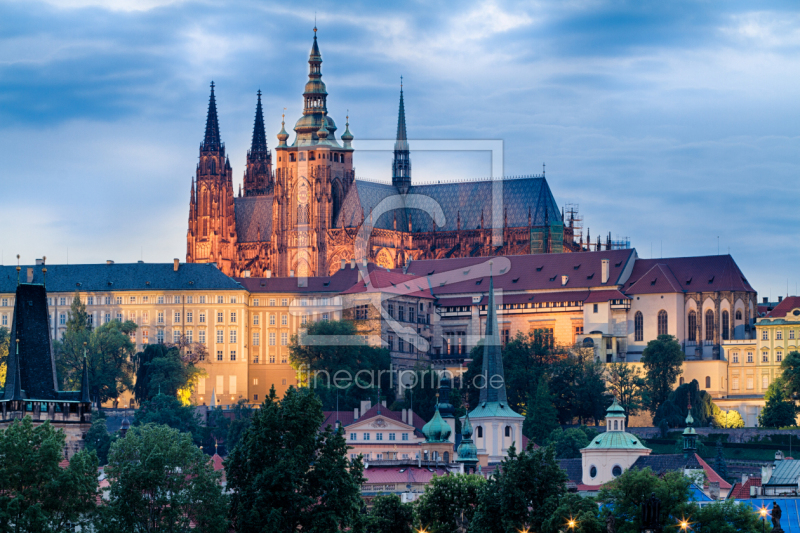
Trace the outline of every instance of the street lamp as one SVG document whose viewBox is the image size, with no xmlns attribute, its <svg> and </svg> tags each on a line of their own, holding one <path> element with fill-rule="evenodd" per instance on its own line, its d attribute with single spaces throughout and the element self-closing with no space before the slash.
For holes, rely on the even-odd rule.
<svg viewBox="0 0 800 533">
<path fill-rule="evenodd" d="M 567 525 L 570 530 L 574 530 L 575 529 L 577 525 L 577 521 L 570 517 L 570 518 L 567 523 Z"/>
<path fill-rule="evenodd" d="M 759 514 L 762 520 L 762 532 L 765 532 L 766 518 L 767 520 L 768 513 L 768 509 L 764 506 L 759 509 Z"/>
</svg>

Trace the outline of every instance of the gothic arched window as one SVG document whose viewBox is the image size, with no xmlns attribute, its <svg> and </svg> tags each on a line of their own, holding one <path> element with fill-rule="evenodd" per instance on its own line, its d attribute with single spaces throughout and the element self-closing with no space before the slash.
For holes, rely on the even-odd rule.
<svg viewBox="0 0 800 533">
<path fill-rule="evenodd" d="M 309 204 L 298 204 L 297 221 L 297 225 L 305 225 L 309 224 L 309 217 L 310 219 L 309 210 Z"/>
<path fill-rule="evenodd" d="M 722 311 L 722 322 L 721 326 L 722 330 L 722 340 L 729 340 L 729 315 L 728 311 Z"/>
<path fill-rule="evenodd" d="M 714 312 L 710 309 L 705 312 L 705 341 L 714 341 Z"/>
<path fill-rule="evenodd" d="M 738 322 L 738 320 L 742 320 L 742 314 L 741 310 L 737 310 L 735 316 L 735 318 Z"/>
<path fill-rule="evenodd" d="M 710 389 L 711 385 L 711 380 L 710 376 L 706 376 L 705 381 L 705 387 L 706 389 Z"/>
<path fill-rule="evenodd" d="M 690 311 L 688 317 L 688 340 L 691 341 L 696 342 L 697 338 L 697 317 L 695 311 Z"/>
<path fill-rule="evenodd" d="M 215 159 L 212 158 L 211 160 L 210 167 L 210 172 L 212 175 L 216 175 L 216 163 Z"/>
<path fill-rule="evenodd" d="M 634 331 L 635 341 L 643 341 L 643 315 L 641 311 L 637 311 L 635 315 L 634 322 Z"/>
<path fill-rule="evenodd" d="M 332 212 L 331 227 L 334 227 L 340 211 L 342 202 L 342 190 L 340 181 L 338 179 L 333 182 L 332 187 Z"/>
<path fill-rule="evenodd" d="M 668 335 L 668 315 L 665 310 L 661 310 L 658 312 L 657 319 L 658 324 L 657 333 L 659 335 Z"/>
</svg>

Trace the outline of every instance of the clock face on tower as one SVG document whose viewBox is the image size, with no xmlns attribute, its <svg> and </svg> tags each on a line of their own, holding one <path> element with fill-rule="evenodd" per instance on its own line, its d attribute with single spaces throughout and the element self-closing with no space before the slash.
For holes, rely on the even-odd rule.
<svg viewBox="0 0 800 533">
<path fill-rule="evenodd" d="M 307 187 L 303 186 L 301 186 L 298 192 L 298 201 L 300 204 L 304 204 L 308 203 L 308 192 Z"/>
</svg>

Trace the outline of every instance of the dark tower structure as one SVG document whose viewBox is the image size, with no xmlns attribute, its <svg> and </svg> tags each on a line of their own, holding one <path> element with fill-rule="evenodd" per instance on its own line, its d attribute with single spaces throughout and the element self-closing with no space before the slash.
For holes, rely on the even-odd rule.
<svg viewBox="0 0 800 533">
<path fill-rule="evenodd" d="M 401 87 L 396 140 L 394 150 L 394 157 L 392 171 L 392 183 L 402 194 L 406 194 L 411 186 L 411 165 L 407 138 L 402 81 Z"/>
<path fill-rule="evenodd" d="M 213 82 L 212 81 L 204 140 L 200 146 L 199 160 L 196 171 L 196 181 L 192 184 L 187 242 L 187 262 L 204 263 L 214 261 L 223 272 L 232 272 L 235 263 L 237 235 L 235 225 L 234 200 L 231 165 L 225 153 L 225 146 L 221 141 Z"/>
<path fill-rule="evenodd" d="M 5 387 L 0 400 L 0 429 L 4 429 L 14 421 L 30 415 L 35 423 L 49 422 L 56 427 L 64 430 L 67 437 L 67 455 L 73 454 L 83 447 L 83 434 L 91 427 L 91 404 L 89 396 L 89 386 L 88 371 L 85 359 L 81 372 L 81 390 L 72 392 L 59 391 L 56 367 L 51 344 L 49 325 L 49 315 L 45 286 L 40 284 L 19 284 L 16 291 L 11 333 L 12 342 L 9 351 Z"/>
<path fill-rule="evenodd" d="M 257 94 L 257 105 L 252 140 L 251 146 L 247 154 L 247 164 L 244 176 L 244 196 L 259 196 L 273 193 L 272 157 L 267 145 L 261 99 L 261 90 Z"/>
<path fill-rule="evenodd" d="M 481 388 L 479 400 L 481 403 L 488 402 L 497 402 L 501 404 L 507 404 L 507 398 L 501 349 L 498 328 L 493 282 L 493 276 L 490 275 L 490 282 L 487 307 L 487 314 L 483 350 L 483 360 L 482 369 L 487 385 Z"/>
</svg>

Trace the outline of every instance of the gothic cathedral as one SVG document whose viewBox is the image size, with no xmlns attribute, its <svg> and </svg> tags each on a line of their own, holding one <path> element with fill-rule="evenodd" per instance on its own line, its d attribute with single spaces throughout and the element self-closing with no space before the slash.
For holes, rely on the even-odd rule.
<svg viewBox="0 0 800 533">
<path fill-rule="evenodd" d="M 295 138 L 291 145 L 283 123 L 273 155 L 267 147 L 260 91 L 257 100 L 254 128 L 243 181 L 238 196 L 234 195 L 231 166 L 220 138 L 214 86 L 212 81 L 205 135 L 191 189 L 187 243 L 187 262 L 215 262 L 224 273 L 233 276 L 327 276 L 352 259 L 365 259 L 387 268 L 401 267 L 410 259 L 503 255 L 577 251 L 583 246 L 574 242 L 572 223 L 566 224 L 543 175 L 502 180 L 502 202 L 492 201 L 492 180 L 412 185 L 410 150 L 407 136 L 403 92 L 401 88 L 391 184 L 355 179 L 349 122 L 337 141 L 337 125 L 327 111 L 327 92 L 321 71 L 322 59 L 315 30 L 309 62 L 309 77 L 304 89 L 304 113 L 294 126 Z M 495 232 L 491 226 L 492 209 L 502 209 L 502 232 Z M 424 204 L 437 205 L 438 217 L 431 218 Z"/>
</svg>

